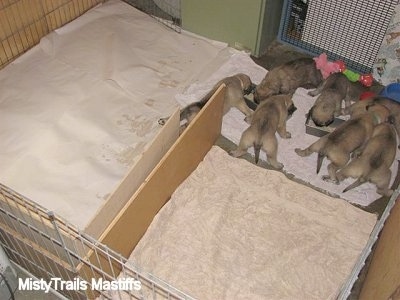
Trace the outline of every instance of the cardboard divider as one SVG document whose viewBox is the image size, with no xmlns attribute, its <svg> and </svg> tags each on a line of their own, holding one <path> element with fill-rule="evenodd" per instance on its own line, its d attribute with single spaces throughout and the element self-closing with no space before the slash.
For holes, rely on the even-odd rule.
<svg viewBox="0 0 400 300">
<path fill-rule="evenodd" d="M 223 103 L 225 91 L 225 87 L 223 84 L 201 111 L 189 125 L 143 183 L 99 239 L 99 241 L 127 258 L 133 250 L 146 231 L 155 216 L 179 185 L 184 181 L 203 159 L 220 134 L 222 123 L 223 107 Z"/>
<path fill-rule="evenodd" d="M 360 299 L 369 299 L 373 300 L 380 299 L 400 299 L 400 236 L 399 232 L 400 224 L 400 197 L 398 197 L 381 233 L 374 252 L 372 258 L 364 283 L 361 290 Z"/>
</svg>

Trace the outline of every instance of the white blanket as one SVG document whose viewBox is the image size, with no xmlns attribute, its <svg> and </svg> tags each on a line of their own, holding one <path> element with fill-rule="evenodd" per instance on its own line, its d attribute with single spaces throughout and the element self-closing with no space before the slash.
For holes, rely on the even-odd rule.
<svg viewBox="0 0 400 300">
<path fill-rule="evenodd" d="M 195 80 L 197 75 L 203 74 L 208 65 L 219 66 L 227 59 L 220 54 L 226 45 L 185 33 L 179 34 L 167 28 L 150 17 L 121 1 L 107 1 L 68 24 L 43 38 L 39 44 L 2 70 L 0 72 L 0 182 L 6 185 L 50 210 L 54 211 L 80 228 L 84 228 L 98 208 L 113 190 L 159 130 L 158 118 L 168 116 L 177 106 L 174 96 Z"/>
<path fill-rule="evenodd" d="M 287 129 L 292 135 L 292 139 L 282 139 L 278 136 L 278 160 L 284 164 L 283 171 L 289 174 L 293 174 L 296 178 L 301 180 L 327 192 L 330 194 L 360 205 L 366 206 L 381 196 L 376 193 L 376 188 L 372 183 L 368 183 L 342 194 L 343 189 L 355 180 L 348 178 L 339 185 L 323 181 L 320 177 L 327 174 L 326 168 L 329 160 L 325 159 L 319 175 L 316 174 L 317 153 L 304 158 L 298 156 L 294 151 L 295 147 L 304 148 L 308 146 L 318 139 L 316 136 L 306 134 L 305 127 L 306 115 L 316 99 L 307 95 L 307 90 L 299 87 L 293 97 L 293 101 L 297 109 L 293 116 L 287 121 Z M 220 79 L 238 73 L 244 73 L 249 75 L 254 83 L 259 83 L 268 71 L 254 63 L 246 53 L 237 52 L 220 68 L 215 71 L 212 76 L 201 82 L 197 82 L 191 85 L 184 93 L 177 95 L 177 99 L 182 106 L 195 101 L 203 95 Z M 244 120 L 244 116 L 237 109 L 233 108 L 223 118 L 222 134 L 238 145 L 242 132 L 249 126 Z M 392 182 L 397 172 L 397 162 L 392 165 Z M 265 154 L 261 153 L 260 157 L 265 160 Z M 253 148 L 249 148 L 249 152 L 254 154 Z"/>
<path fill-rule="evenodd" d="M 246 161 L 233 158 L 218 147 L 213 147 L 198 167 L 175 192 L 169 201 L 157 215 L 130 257 L 130 261 L 181 290 L 198 299 L 333 299 L 341 285 L 349 274 L 366 243 L 376 221 L 375 216 L 356 208 L 345 201 L 327 196 L 310 188 L 287 179 L 282 173 L 257 167 Z"/>
</svg>

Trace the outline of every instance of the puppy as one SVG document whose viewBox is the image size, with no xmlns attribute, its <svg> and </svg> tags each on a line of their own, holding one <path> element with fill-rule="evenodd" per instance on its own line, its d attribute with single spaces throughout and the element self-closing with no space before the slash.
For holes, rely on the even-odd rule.
<svg viewBox="0 0 400 300">
<path fill-rule="evenodd" d="M 254 101 L 258 103 L 272 95 L 281 94 L 293 94 L 298 87 L 311 88 L 315 88 L 321 84 L 323 78 L 321 72 L 316 67 L 314 60 L 311 58 L 299 58 L 272 69 L 268 72 L 260 84 L 257 85 L 254 94 Z"/>
<path fill-rule="evenodd" d="M 380 96 L 376 96 L 353 103 L 352 105 L 348 107 L 343 109 L 342 114 L 348 114 L 352 117 L 356 116 L 365 112 L 367 107 L 372 104 L 375 103 L 385 106 L 390 112 L 390 116 L 392 120 L 392 123 L 396 131 L 399 142 L 400 140 L 400 103 L 397 102 L 389 98 L 384 97 Z"/>
<path fill-rule="evenodd" d="M 194 118 L 214 94 L 221 84 L 225 84 L 226 88 L 224 100 L 224 109 L 223 113 L 225 114 L 229 111 L 231 107 L 235 107 L 245 114 L 246 117 L 250 117 L 253 112 L 246 103 L 244 96 L 251 93 L 254 90 L 255 86 L 252 82 L 249 76 L 242 73 L 239 73 L 233 76 L 227 77 L 219 81 L 201 100 L 188 105 L 180 110 L 180 120 L 187 122 L 183 126 L 184 129 Z M 164 125 L 168 118 L 161 118 L 158 122 L 160 125 Z"/>
<path fill-rule="evenodd" d="M 287 139 L 291 137 L 290 133 L 286 131 L 286 121 L 289 114 L 295 110 L 291 95 L 275 95 L 266 99 L 258 106 L 253 115 L 250 126 L 243 132 L 237 149 L 230 153 L 232 156 L 237 157 L 244 155 L 249 147 L 254 146 L 255 156 L 255 162 L 257 165 L 259 158 L 259 154 L 261 149 L 266 153 L 268 163 L 276 169 L 283 169 L 283 164 L 277 161 L 278 141 L 277 142 L 276 131 L 283 138 Z"/>
<path fill-rule="evenodd" d="M 316 126 L 329 126 L 334 121 L 335 117 L 340 116 L 342 111 L 341 107 L 343 98 L 340 92 L 335 89 L 329 88 L 324 89 L 316 100 L 314 104 L 311 108 L 308 114 L 308 118 L 311 118 Z"/>
<path fill-rule="evenodd" d="M 389 186 L 391 178 L 391 172 L 390 168 L 395 158 L 397 146 L 396 137 L 396 133 L 393 126 L 388 122 L 377 125 L 374 129 L 371 137 L 362 152 L 360 156 L 354 159 L 347 165 L 336 173 L 337 181 L 341 181 L 348 177 L 357 178 L 355 182 L 344 189 L 343 193 L 366 182 L 371 182 L 376 185 L 378 194 L 385 196 L 391 196 L 393 190 L 389 189 Z"/>
<path fill-rule="evenodd" d="M 370 89 L 359 82 L 351 82 L 344 74 L 340 73 L 333 73 L 316 88 L 315 90 L 308 92 L 309 95 L 314 97 L 322 93 L 326 89 L 334 89 L 340 94 L 342 98 L 345 102 L 345 107 L 349 107 L 352 102 L 358 101 L 362 93 L 367 91 Z"/>
<path fill-rule="evenodd" d="M 370 89 L 357 82 L 352 82 L 348 80 L 346 76 L 341 73 L 333 73 L 314 90 L 309 92 L 308 94 L 313 97 L 319 95 L 313 106 L 309 111 L 309 115 L 317 126 L 329 126 L 334 120 L 334 118 L 342 114 L 342 100 L 345 100 L 345 107 L 349 107 L 351 103 L 357 101 L 363 92 L 364 92 Z"/>
<path fill-rule="evenodd" d="M 345 166 L 349 160 L 352 153 L 356 150 L 362 149 L 368 140 L 372 135 L 373 130 L 375 126 L 387 120 L 390 111 L 384 106 L 377 104 L 372 104 L 367 107 L 367 112 L 349 120 L 343 123 L 332 132 L 322 137 L 305 149 L 296 148 L 295 151 L 300 157 L 308 156 L 315 152 L 318 153 L 317 168 L 317 174 L 319 173 L 323 160 L 326 156 L 330 160 L 330 164 L 328 166 L 328 172 L 329 176 L 323 176 L 324 180 L 331 180 L 337 183 L 336 172 Z"/>
</svg>

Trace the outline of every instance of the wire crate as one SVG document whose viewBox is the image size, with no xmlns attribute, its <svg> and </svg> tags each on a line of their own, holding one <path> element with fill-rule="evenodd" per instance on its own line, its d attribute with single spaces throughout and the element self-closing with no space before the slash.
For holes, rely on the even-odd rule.
<svg viewBox="0 0 400 300">
<path fill-rule="evenodd" d="M 398 0 L 391 0 L 379 1 L 371 0 L 363 1 L 341 0 L 326 1 L 322 0 L 285 0 L 282 15 L 278 39 L 282 42 L 293 46 L 299 50 L 315 56 L 325 52 L 331 61 L 342 60 L 349 69 L 362 73 L 370 73 L 378 53 L 387 28 Z"/>
<path fill-rule="evenodd" d="M 53 282 L 55 287 L 55 279 L 59 282 L 57 291 L 69 299 L 117 299 L 191 299 L 187 295 L 152 275 L 141 270 L 126 259 L 103 244 L 92 238 L 58 216 L 1 184 L 0 185 L 0 243 L 10 260 L 37 277 L 49 282 Z M 131 285 L 129 290 L 124 288 L 118 292 L 111 294 L 109 290 L 98 289 L 99 283 L 104 281 L 113 282 L 119 282 L 124 278 L 131 278 L 140 282 L 140 288 L 135 289 Z M 74 283 L 73 289 L 62 287 L 60 281 Z"/>
</svg>

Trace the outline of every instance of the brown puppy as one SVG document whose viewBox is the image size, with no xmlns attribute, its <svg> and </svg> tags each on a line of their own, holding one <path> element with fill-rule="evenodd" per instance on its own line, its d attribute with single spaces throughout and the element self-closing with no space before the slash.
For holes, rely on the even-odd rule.
<svg viewBox="0 0 400 300">
<path fill-rule="evenodd" d="M 250 126 L 243 132 L 237 149 L 230 153 L 232 156 L 237 157 L 244 155 L 249 147 L 254 146 L 255 156 L 255 162 L 258 163 L 260 150 L 261 149 L 266 153 L 268 163 L 276 169 L 282 169 L 283 165 L 277 161 L 278 141 L 277 142 L 276 131 L 283 138 L 287 139 L 291 137 L 290 133 L 286 131 L 286 122 L 289 112 L 287 111 L 293 111 L 293 106 L 292 95 L 274 95 L 262 101 L 262 103 L 258 106 L 253 115 Z"/>
<path fill-rule="evenodd" d="M 390 123 L 386 122 L 376 126 L 371 137 L 363 150 L 360 156 L 354 159 L 347 165 L 336 173 L 337 179 L 341 181 L 348 177 L 357 178 L 357 180 L 342 191 L 345 192 L 366 182 L 371 182 L 377 186 L 377 193 L 386 196 L 391 196 L 393 190 L 389 189 L 389 186 L 391 178 L 391 172 L 390 168 L 395 158 L 397 146 L 396 137 L 396 133 L 393 126 Z"/>
<path fill-rule="evenodd" d="M 341 73 L 334 73 L 329 76 L 318 88 L 308 93 L 311 96 L 319 95 L 309 113 L 311 118 L 317 126 L 329 126 L 334 120 L 334 118 L 342 114 L 342 100 L 345 100 L 345 107 L 349 107 L 352 102 L 358 101 L 362 93 L 370 89 L 357 82 L 351 82 L 346 76 Z"/>
<path fill-rule="evenodd" d="M 324 157 L 326 157 L 330 160 L 330 164 L 328 166 L 328 172 L 329 176 L 324 176 L 323 179 L 326 180 L 330 179 L 337 183 L 336 172 L 345 166 L 349 160 L 352 152 L 356 150 L 362 149 L 368 140 L 372 135 L 373 130 L 375 126 L 387 120 L 389 113 L 387 108 L 378 104 L 373 104 L 367 107 L 367 112 L 345 122 L 338 127 L 332 132 L 322 137 L 305 149 L 296 148 L 295 151 L 300 157 L 308 156 L 315 152 L 318 153 L 317 168 L 317 174 L 319 173 Z"/>
<path fill-rule="evenodd" d="M 379 96 L 374 96 L 354 103 L 349 107 L 343 109 L 342 114 L 348 114 L 353 117 L 357 115 L 366 111 L 366 107 L 373 103 L 377 103 L 384 106 L 389 109 L 391 118 L 392 118 L 393 122 L 399 140 L 400 142 L 400 103 L 385 97 Z"/>
<path fill-rule="evenodd" d="M 335 117 L 341 116 L 341 107 L 343 98 L 339 91 L 335 89 L 329 88 L 325 88 L 321 93 L 308 113 L 310 118 L 311 118 L 316 126 L 328 126 L 333 122 Z"/>
<path fill-rule="evenodd" d="M 274 68 L 269 71 L 261 82 L 261 83 L 257 85 L 254 95 L 254 101 L 258 103 L 272 95 L 281 94 L 293 94 L 298 87 L 310 88 L 319 86 L 323 79 L 320 71 L 316 67 L 314 60 L 311 58 L 301 58 L 289 62 Z"/>
<path fill-rule="evenodd" d="M 315 90 L 308 92 L 309 95 L 314 97 L 322 93 L 326 89 L 335 89 L 342 97 L 345 101 L 345 107 L 350 106 L 352 102 L 358 101 L 362 93 L 367 91 L 370 89 L 359 82 L 351 82 L 344 74 L 340 73 L 333 73 L 316 88 Z"/>
<path fill-rule="evenodd" d="M 184 129 L 194 118 L 214 94 L 221 84 L 225 84 L 226 88 L 224 99 L 224 109 L 223 113 L 225 114 L 231 109 L 229 108 L 235 107 L 245 114 L 246 117 L 250 117 L 253 112 L 247 105 L 244 98 L 244 95 L 250 94 L 254 88 L 254 86 L 249 76 L 243 73 L 239 73 L 233 76 L 227 77 L 219 81 L 201 100 L 188 105 L 180 111 L 180 121 L 186 121 L 186 124 L 182 125 Z M 168 118 L 162 118 L 157 122 L 163 126 Z"/>
</svg>

